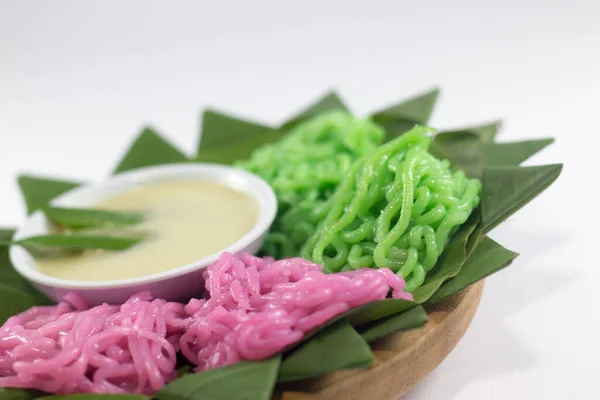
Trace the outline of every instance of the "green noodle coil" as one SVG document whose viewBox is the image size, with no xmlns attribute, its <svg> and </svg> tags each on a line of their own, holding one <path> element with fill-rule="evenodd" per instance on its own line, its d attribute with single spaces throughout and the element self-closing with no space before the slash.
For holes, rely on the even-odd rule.
<svg viewBox="0 0 600 400">
<path fill-rule="evenodd" d="M 273 187 L 279 202 L 278 215 L 267 237 L 264 249 L 265 253 L 276 258 L 285 258 L 298 256 L 302 246 L 315 232 L 317 224 L 325 217 L 324 202 L 329 198 L 345 177 L 355 161 L 365 155 L 372 153 L 384 139 L 384 130 L 369 119 L 361 119 L 341 110 L 322 114 L 299 125 L 277 142 L 264 145 L 254 151 L 249 160 L 237 162 L 235 165 L 250 171 L 262 177 Z"/>
<path fill-rule="evenodd" d="M 448 160 L 439 160 L 428 152 L 430 138 L 426 135 L 431 129 L 418 126 L 400 137 L 381 146 L 370 154 L 356 161 L 351 170 L 324 206 L 321 212 L 325 214 L 315 233 L 302 248 L 301 256 L 323 264 L 328 271 L 333 272 L 369 267 L 389 268 L 406 279 L 408 292 L 414 290 L 423 284 L 426 275 L 435 265 L 451 235 L 466 221 L 473 210 L 478 205 L 481 185 L 478 180 L 470 179 L 461 171 L 452 171 Z"/>
<path fill-rule="evenodd" d="M 367 267 L 376 268 L 388 267 L 407 281 L 406 289 L 412 291 L 422 285 L 428 272 L 432 270 L 452 234 L 465 222 L 479 202 L 480 181 L 468 178 L 462 171 L 453 171 L 448 161 L 435 158 L 428 151 L 432 129 L 418 126 L 392 141 L 383 144 L 384 130 L 368 119 L 360 119 L 346 112 L 329 112 L 300 124 L 279 141 L 259 147 L 247 161 L 237 162 L 237 166 L 258 174 L 272 186 L 278 198 L 279 213 L 266 239 L 263 252 L 277 259 L 300 256 L 322 264 L 329 273 Z"/>
</svg>

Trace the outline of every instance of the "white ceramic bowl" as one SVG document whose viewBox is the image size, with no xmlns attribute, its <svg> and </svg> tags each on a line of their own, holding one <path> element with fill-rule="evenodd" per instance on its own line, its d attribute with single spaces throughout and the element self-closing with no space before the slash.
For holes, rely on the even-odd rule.
<svg viewBox="0 0 600 400">
<path fill-rule="evenodd" d="M 174 301 L 184 300 L 201 294 L 203 290 L 202 270 L 215 261 L 223 251 L 256 253 L 262 246 L 266 233 L 274 219 L 277 209 L 276 197 L 270 185 L 254 174 L 228 166 L 214 164 L 188 163 L 148 167 L 119 174 L 102 182 L 88 184 L 72 190 L 53 200 L 52 205 L 68 207 L 90 207 L 139 185 L 158 181 L 187 179 L 213 182 L 225 185 L 253 196 L 256 200 L 260 209 L 258 221 L 252 229 L 239 240 L 221 251 L 186 265 L 181 266 L 159 273 L 137 278 L 100 282 L 78 281 L 61 279 L 43 274 L 37 269 L 35 259 L 22 247 L 13 245 L 10 249 L 10 258 L 14 268 L 40 290 L 54 300 L 58 300 L 68 293 L 72 292 L 81 295 L 91 306 L 103 303 L 122 303 L 135 293 L 148 290 L 156 297 Z M 36 211 L 16 232 L 14 237 L 15 241 L 29 236 L 48 233 L 49 224 L 43 213 Z"/>
</svg>

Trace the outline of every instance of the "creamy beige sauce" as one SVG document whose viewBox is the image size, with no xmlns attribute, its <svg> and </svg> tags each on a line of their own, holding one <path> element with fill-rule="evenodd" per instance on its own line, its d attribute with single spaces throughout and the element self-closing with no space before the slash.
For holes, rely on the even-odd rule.
<svg viewBox="0 0 600 400">
<path fill-rule="evenodd" d="M 143 212 L 146 216 L 145 220 L 131 229 L 149 232 L 150 236 L 139 244 L 127 250 L 114 252 L 108 251 L 87 252 L 58 258 L 36 259 L 39 270 L 44 274 L 68 280 L 93 281 L 108 281 L 145 276 L 169 270 L 195 261 L 224 249 L 238 240 L 251 230 L 257 221 L 259 211 L 257 202 L 252 196 L 216 183 L 195 181 L 171 181 L 148 184 L 131 190 L 97 205 L 96 208 L 115 210 Z"/>
</svg>

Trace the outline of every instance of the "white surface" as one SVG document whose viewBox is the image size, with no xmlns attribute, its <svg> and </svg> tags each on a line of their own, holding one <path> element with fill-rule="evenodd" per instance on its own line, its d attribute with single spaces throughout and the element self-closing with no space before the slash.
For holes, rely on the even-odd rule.
<svg viewBox="0 0 600 400">
<path fill-rule="evenodd" d="M 600 399 L 600 347 L 598 317 L 600 273 L 596 256 L 599 196 L 597 189 L 598 119 L 600 84 L 600 3 L 593 0 L 383 2 L 371 1 L 355 5 L 348 2 L 301 1 L 193 2 L 117 1 L 87 2 L 71 1 L 39 2 L 0 0 L 0 221 L 7 225 L 20 223 L 24 212 L 13 179 L 18 172 L 27 171 L 84 179 L 98 179 L 110 170 L 143 122 L 151 122 L 189 152 L 196 146 L 199 107 L 211 105 L 276 123 L 330 87 L 337 87 L 358 113 L 439 84 L 444 92 L 431 124 L 445 127 L 502 117 L 506 121 L 503 140 L 555 136 L 558 142 L 529 163 L 565 162 L 564 172 L 555 185 L 491 235 L 521 255 L 512 267 L 488 280 L 482 303 L 469 332 L 448 359 L 406 399 Z"/>
<path fill-rule="evenodd" d="M 24 247 L 14 246 L 10 247 L 10 260 L 17 271 L 50 297 L 58 301 L 67 292 L 73 292 L 83 297 L 87 304 L 94 305 L 105 303 L 110 304 L 124 302 L 133 295 L 142 291 L 149 291 L 156 296 L 169 300 L 180 300 L 194 296 L 198 289 L 195 285 L 186 285 L 191 280 L 201 280 L 199 271 L 215 262 L 224 250 L 232 253 L 245 252 L 255 255 L 263 245 L 265 236 L 277 213 L 277 200 L 271 186 L 257 175 L 229 166 L 213 164 L 182 163 L 154 166 L 127 171 L 105 180 L 80 186 L 63 194 L 52 201 L 52 205 L 67 207 L 89 207 L 145 184 L 183 179 L 204 182 L 211 182 L 230 187 L 254 198 L 259 207 L 259 217 L 252 229 L 239 239 L 223 250 L 192 262 L 169 270 L 141 277 L 101 282 L 67 280 L 46 275 L 39 271 L 35 260 Z M 42 212 L 36 211 L 17 230 L 14 235 L 15 240 L 48 233 L 50 228 L 49 223 Z M 183 281 L 185 287 L 180 287 Z"/>
</svg>

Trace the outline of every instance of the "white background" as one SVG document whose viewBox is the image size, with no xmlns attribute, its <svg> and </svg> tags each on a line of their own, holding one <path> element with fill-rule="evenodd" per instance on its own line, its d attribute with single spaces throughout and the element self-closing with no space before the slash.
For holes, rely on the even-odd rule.
<svg viewBox="0 0 600 400">
<path fill-rule="evenodd" d="M 489 279 L 474 323 L 455 350 L 434 373 L 407 395 L 406 399 L 600 399 L 600 332 L 597 321 L 599 316 L 600 268 L 597 257 L 599 212 L 598 177 L 600 94 L 600 1 L 574 1 L 371 1 L 356 5 L 349 1 L 212 1 L 208 2 L 104 1 L 0 1 L 0 224 L 17 225 L 24 213 L 15 182 L 16 173 L 29 172 L 87 180 L 105 176 L 143 123 L 152 123 L 190 154 L 196 147 L 200 108 L 210 105 L 269 122 L 278 122 L 328 89 L 337 87 L 356 112 L 362 113 L 439 84 L 444 90 L 431 124 L 444 128 L 503 117 L 506 123 L 501 138 L 508 140 L 554 136 L 558 142 L 529 163 L 565 162 L 565 170 L 554 186 L 491 234 L 495 239 L 521 254 L 513 266 Z"/>
</svg>

